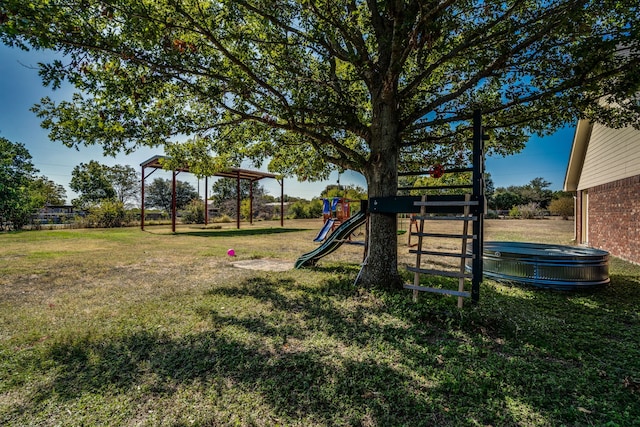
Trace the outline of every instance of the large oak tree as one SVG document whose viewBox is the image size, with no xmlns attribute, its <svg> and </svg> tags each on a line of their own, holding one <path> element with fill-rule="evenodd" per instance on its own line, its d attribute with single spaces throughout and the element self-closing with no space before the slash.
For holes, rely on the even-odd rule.
<svg viewBox="0 0 640 427">
<path fill-rule="evenodd" d="M 398 170 L 465 160 L 472 110 L 482 108 L 491 153 L 506 154 L 520 150 L 531 133 L 546 134 L 581 116 L 619 126 L 638 123 L 639 54 L 639 14 L 637 2 L 602 0 L 82 0 L 5 0 L 0 11 L 0 30 L 4 43 L 60 50 L 65 59 L 42 67 L 43 82 L 56 86 L 65 78 L 80 90 L 70 102 L 55 103 L 45 98 L 35 109 L 53 138 L 67 145 L 98 144 L 108 153 L 134 150 L 140 146 L 166 145 L 166 152 L 202 175 L 249 158 L 258 164 L 269 158 L 269 170 L 307 180 L 325 177 L 332 168 L 357 170 L 367 178 L 369 197 L 396 195 Z M 360 277 L 364 284 L 398 285 L 395 216 L 371 215 L 370 258 Z M 175 135 L 189 135 L 189 141 L 175 144 Z"/>
</svg>

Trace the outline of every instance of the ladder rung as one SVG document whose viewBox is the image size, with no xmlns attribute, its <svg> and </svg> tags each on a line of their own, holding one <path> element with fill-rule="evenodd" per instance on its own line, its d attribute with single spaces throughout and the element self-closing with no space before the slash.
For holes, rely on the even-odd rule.
<svg viewBox="0 0 640 427">
<path fill-rule="evenodd" d="M 418 250 L 416 249 L 410 249 L 409 253 L 425 255 L 433 255 L 447 257 L 464 258 L 471 259 L 475 257 L 471 254 L 453 253 L 449 252 L 429 251 Z"/>
<path fill-rule="evenodd" d="M 451 295 L 462 297 L 470 297 L 472 293 L 461 291 L 452 290 L 437 288 L 427 287 L 410 284 L 404 284 L 404 289 L 409 289 L 428 292 Z"/>
<path fill-rule="evenodd" d="M 463 273 L 451 271 L 438 270 L 428 269 L 424 269 L 408 266 L 406 267 L 408 271 L 415 273 L 431 275 L 440 276 L 452 277 L 459 278 L 467 278 L 471 279 L 474 276 L 470 273 Z"/>
<path fill-rule="evenodd" d="M 412 232 L 411 234 L 412 236 L 425 237 L 451 238 L 470 239 L 476 239 L 476 235 L 460 234 L 433 233 L 426 233 Z"/>
<path fill-rule="evenodd" d="M 478 200 L 472 201 L 415 201 L 413 206 L 429 206 L 438 207 L 459 206 L 474 206 L 478 205 Z"/>
</svg>

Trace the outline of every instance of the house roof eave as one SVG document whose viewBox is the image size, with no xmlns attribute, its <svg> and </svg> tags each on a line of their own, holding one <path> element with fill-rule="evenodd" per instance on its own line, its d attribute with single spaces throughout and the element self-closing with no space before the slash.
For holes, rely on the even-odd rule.
<svg viewBox="0 0 640 427">
<path fill-rule="evenodd" d="M 589 120 L 579 120 L 577 124 L 566 172 L 563 191 L 577 191 L 580 177 L 582 170 L 587 149 L 593 125 Z"/>
</svg>

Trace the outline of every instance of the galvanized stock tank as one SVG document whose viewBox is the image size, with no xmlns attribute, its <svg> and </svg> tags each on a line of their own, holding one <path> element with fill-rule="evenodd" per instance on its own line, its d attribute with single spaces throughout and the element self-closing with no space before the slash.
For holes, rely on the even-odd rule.
<svg viewBox="0 0 640 427">
<path fill-rule="evenodd" d="M 562 290 L 570 290 L 581 289 L 609 283 L 609 253 L 602 250 L 582 247 L 520 242 L 505 242 L 491 241 L 484 243 L 483 256 L 483 264 L 484 276 L 497 280 L 504 280 L 524 283 L 543 288 Z"/>
</svg>

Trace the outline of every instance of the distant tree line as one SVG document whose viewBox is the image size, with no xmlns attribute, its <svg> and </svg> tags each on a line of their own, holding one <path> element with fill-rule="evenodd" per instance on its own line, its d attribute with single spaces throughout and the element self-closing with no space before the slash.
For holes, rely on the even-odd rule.
<svg viewBox="0 0 640 427">
<path fill-rule="evenodd" d="M 548 213 L 560 216 L 566 219 L 573 215 L 574 205 L 572 193 L 561 191 L 553 191 L 548 188 L 551 183 L 540 177 L 532 179 L 527 185 L 518 186 L 500 187 L 496 189 L 488 200 L 489 207 L 498 212 L 505 213 L 512 217 L 527 218 L 532 218 L 542 216 Z"/>
<path fill-rule="evenodd" d="M 131 224 L 139 219 L 140 190 L 141 176 L 135 169 L 127 165 L 109 166 L 93 160 L 73 167 L 69 188 L 78 195 L 71 202 L 76 211 L 84 215 L 72 219 L 77 226 L 100 227 L 117 227 Z M 47 205 L 66 205 L 66 194 L 64 187 L 43 176 L 37 176 L 38 171 L 31 162 L 31 155 L 23 144 L 13 142 L 0 137 L 1 160 L 0 179 L 0 230 L 20 229 L 34 221 L 35 214 Z M 266 193 L 263 187 L 254 183 L 251 190 L 249 180 L 240 180 L 240 216 L 248 220 L 252 210 L 254 219 L 271 219 L 281 216 L 279 199 Z M 238 184 L 235 179 L 218 179 L 211 187 L 208 204 L 221 219 L 236 217 Z M 204 201 L 190 183 L 178 180 L 176 184 L 176 207 L 184 223 L 204 223 Z M 170 179 L 156 178 L 145 187 L 145 207 L 159 210 L 162 217 L 169 218 L 172 204 L 172 184 Z M 289 208 L 284 213 L 290 218 L 313 218 L 322 216 L 322 201 L 318 197 L 310 201 L 285 195 L 285 201 Z M 330 186 L 321 193 L 320 197 L 334 197 L 338 196 L 356 199 L 366 198 L 366 193 L 362 188 L 351 186 Z M 250 193 L 253 197 L 253 203 L 249 202 Z"/>
<path fill-rule="evenodd" d="M 74 207 L 87 213 L 83 220 L 85 226 L 114 227 L 125 225 L 137 219 L 141 179 L 139 173 L 128 165 L 107 166 L 94 161 L 74 166 L 69 187 L 79 196 L 71 201 Z M 0 138 L 0 230 L 20 229 L 34 220 L 34 214 L 47 205 L 64 205 L 66 197 L 64 187 L 55 183 L 44 176 L 38 176 L 38 171 L 31 162 L 31 155 L 23 144 Z M 549 190 L 550 182 L 538 176 L 526 185 L 494 188 L 489 174 L 486 178 L 486 192 L 489 208 L 495 213 L 524 218 L 534 217 L 549 213 L 567 218 L 573 215 L 573 193 Z M 353 201 L 351 209 L 356 209 L 357 201 L 368 198 L 364 188 L 351 185 L 328 185 L 316 199 L 308 200 L 284 195 L 287 207 L 285 214 L 289 218 L 316 218 L 322 216 L 322 198 L 343 197 Z M 248 220 L 251 214 L 249 196 L 253 196 L 252 211 L 253 219 L 272 219 L 280 216 L 278 198 L 267 194 L 262 186 L 254 184 L 251 190 L 249 180 L 240 180 L 240 216 Z M 238 184 L 235 179 L 221 178 L 210 187 L 209 206 L 216 210 L 219 217 L 229 219 L 236 217 Z M 176 206 L 184 222 L 204 223 L 204 202 L 192 184 L 178 180 L 176 184 Z M 145 189 L 145 207 L 159 209 L 168 219 L 172 202 L 171 179 L 155 178 Z M 464 184 L 470 178 L 462 176 L 445 176 L 439 177 L 410 177 L 401 179 L 401 186 L 410 187 L 454 185 Z M 440 193 L 463 192 L 469 190 L 459 189 L 442 189 Z M 404 194 L 417 194 L 418 190 L 407 190 Z"/>
<path fill-rule="evenodd" d="M 549 189 L 551 183 L 540 177 L 533 178 L 528 184 L 520 186 L 512 186 L 495 188 L 490 174 L 486 174 L 485 181 L 485 193 L 490 211 L 487 216 L 495 216 L 500 214 L 506 216 L 522 218 L 530 218 L 543 216 L 547 214 L 557 215 L 567 219 L 574 214 L 573 196 L 571 192 L 553 191 Z M 463 186 L 471 184 L 471 173 L 466 173 L 446 174 L 438 177 L 430 176 L 417 176 L 401 177 L 399 187 L 409 188 L 398 193 L 404 195 L 419 195 L 425 193 L 425 187 L 429 187 L 428 194 L 463 194 L 470 191 Z"/>
</svg>

